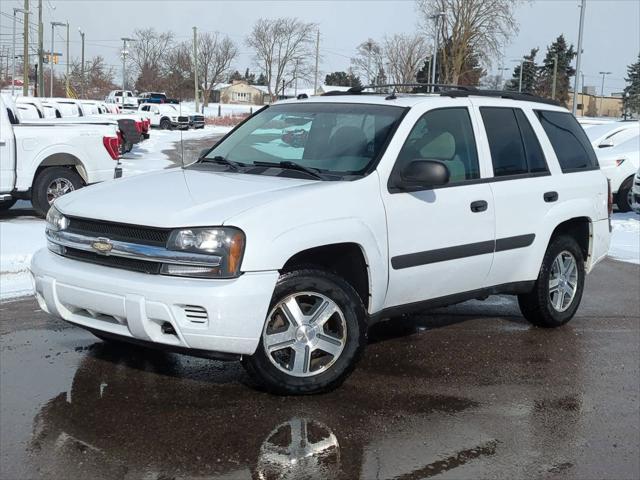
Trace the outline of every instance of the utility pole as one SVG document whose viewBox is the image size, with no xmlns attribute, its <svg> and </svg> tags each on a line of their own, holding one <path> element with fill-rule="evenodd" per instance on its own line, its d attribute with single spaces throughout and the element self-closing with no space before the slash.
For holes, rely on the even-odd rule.
<svg viewBox="0 0 640 480">
<path fill-rule="evenodd" d="M 38 65 L 36 81 L 36 87 L 37 93 L 39 97 L 44 97 L 44 83 L 43 60 L 43 51 L 44 33 L 43 29 L 42 8 L 42 0 L 38 0 Z"/>
<path fill-rule="evenodd" d="M 509 68 L 507 67 L 500 67 L 499 70 L 499 77 L 498 84 L 499 90 L 504 90 L 503 73 L 505 71 L 509 70 Z"/>
<path fill-rule="evenodd" d="M 439 22 L 440 18 L 444 19 L 445 15 L 445 12 L 439 12 L 439 13 L 430 17 L 435 20 L 434 37 L 434 43 L 433 58 L 431 76 L 431 83 L 434 84 L 436 83 L 437 59 L 437 55 L 439 47 Z M 433 92 L 435 87 L 431 87 Z"/>
<path fill-rule="evenodd" d="M 24 0 L 24 4 L 23 8 L 24 12 L 23 39 L 23 96 L 28 96 L 29 91 L 29 65 L 30 67 L 29 58 L 28 40 L 29 36 L 29 0 Z"/>
<path fill-rule="evenodd" d="M 81 98 L 85 98 L 85 33 L 79 28 L 78 28 L 81 38 Z"/>
<path fill-rule="evenodd" d="M 135 39 L 124 37 L 120 38 L 123 42 L 122 59 L 122 97 L 121 95 L 122 103 L 122 108 L 124 109 L 125 94 L 126 84 L 126 57 L 128 53 L 127 48 L 127 42 L 134 42 Z"/>
<path fill-rule="evenodd" d="M 195 25 L 193 28 L 193 53 L 194 75 L 194 90 L 195 108 L 196 112 L 199 112 L 199 102 L 198 79 L 198 71 L 197 36 L 197 28 Z"/>
<path fill-rule="evenodd" d="M 554 99 L 555 101 L 556 95 L 556 87 L 557 75 L 558 57 L 557 52 L 554 56 L 553 82 L 552 83 L 552 99 Z M 575 96 L 575 91 L 574 94 Z"/>
<path fill-rule="evenodd" d="M 574 91 L 572 107 L 572 113 L 576 116 L 577 106 L 577 97 L 578 73 L 581 72 L 581 66 L 582 44 L 583 37 L 584 21 L 586 6 L 586 0 L 581 0 L 580 11 L 580 15 L 579 32 L 577 49 L 576 70 L 576 74 L 574 78 Z"/>
<path fill-rule="evenodd" d="M 69 97 L 70 87 L 69 83 L 70 69 L 69 46 L 69 23 L 67 20 L 66 27 L 66 72 L 65 91 L 67 98 Z"/>
<path fill-rule="evenodd" d="M 12 65 L 11 88 L 11 95 L 14 96 L 15 94 L 14 89 L 15 91 L 15 80 L 16 70 L 15 66 L 16 54 L 16 15 L 19 11 L 25 15 L 25 21 L 26 19 L 27 12 L 25 9 L 13 8 L 13 23 L 12 46 Z"/>
<path fill-rule="evenodd" d="M 50 97 L 53 97 L 54 72 L 53 66 L 54 62 L 54 46 L 55 42 L 54 38 L 55 28 L 57 26 L 66 26 L 66 24 L 61 22 L 57 22 L 53 21 L 55 22 L 51 22 L 51 49 L 49 53 L 50 75 Z"/>
<path fill-rule="evenodd" d="M 315 59 L 315 64 L 314 87 L 314 95 L 317 95 L 318 91 L 319 59 L 320 32 L 319 27 L 317 30 L 316 46 Z"/>
<path fill-rule="evenodd" d="M 598 73 L 602 75 L 601 93 L 600 100 L 600 106 L 598 110 L 598 114 L 601 115 L 602 111 L 602 102 L 604 94 L 604 90 L 605 76 L 610 74 L 613 72 L 607 72 L 601 71 Z"/>
</svg>

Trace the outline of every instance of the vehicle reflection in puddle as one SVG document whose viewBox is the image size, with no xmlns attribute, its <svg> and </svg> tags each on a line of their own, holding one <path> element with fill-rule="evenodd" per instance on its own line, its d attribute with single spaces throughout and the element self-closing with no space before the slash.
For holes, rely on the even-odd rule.
<svg viewBox="0 0 640 480">
<path fill-rule="evenodd" d="M 325 396 L 299 398 L 274 396 L 252 390 L 227 378 L 237 378 L 238 373 L 233 365 L 218 364 L 217 383 L 207 382 L 199 372 L 200 368 L 210 368 L 209 364 L 193 359 L 96 343 L 77 367 L 70 391 L 61 393 L 45 404 L 36 417 L 30 451 L 32 466 L 45 478 L 235 478 L 280 479 L 370 478 L 375 471 L 377 478 L 419 478 L 450 469 L 483 455 L 490 455 L 496 441 L 447 416 L 477 407 L 476 402 L 456 397 L 417 395 L 399 406 L 385 396 L 344 389 Z M 425 444 L 434 435 L 440 439 L 430 446 Z M 465 448 L 456 448 L 460 437 Z"/>
</svg>

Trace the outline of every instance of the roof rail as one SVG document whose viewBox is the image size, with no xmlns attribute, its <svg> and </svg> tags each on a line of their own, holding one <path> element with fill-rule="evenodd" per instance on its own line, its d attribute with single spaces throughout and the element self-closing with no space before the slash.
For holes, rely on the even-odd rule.
<svg viewBox="0 0 640 480">
<path fill-rule="evenodd" d="M 427 83 L 389 83 L 387 84 L 374 84 L 357 87 L 352 87 L 345 91 L 331 91 L 321 94 L 325 96 L 369 94 L 374 94 L 389 93 L 387 92 L 366 92 L 365 90 L 378 89 L 387 89 L 393 87 L 391 97 L 395 98 L 395 94 L 398 87 L 411 87 L 416 88 L 431 87 L 434 91 L 435 89 L 442 90 L 450 90 L 454 89 L 471 92 L 476 91 L 475 87 L 469 86 L 447 84 Z"/>
<path fill-rule="evenodd" d="M 540 103 L 557 106 L 562 106 L 559 101 L 537 96 L 527 92 L 517 92 L 498 90 L 474 90 L 472 91 L 452 91 L 442 92 L 440 96 L 459 97 L 478 96 L 508 99 Z"/>
</svg>

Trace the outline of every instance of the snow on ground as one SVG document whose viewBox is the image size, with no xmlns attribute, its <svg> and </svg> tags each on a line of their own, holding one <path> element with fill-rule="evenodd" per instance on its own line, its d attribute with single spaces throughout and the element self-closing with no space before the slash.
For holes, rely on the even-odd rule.
<svg viewBox="0 0 640 480">
<path fill-rule="evenodd" d="M 640 264 L 640 216 L 632 212 L 626 213 L 617 213 L 613 215 L 612 222 L 612 229 L 611 244 L 609 252 L 609 256 L 617 260 L 638 264 Z"/>
<path fill-rule="evenodd" d="M 163 151 L 179 148 L 179 141 L 187 142 L 210 136 L 217 134 L 225 134 L 232 128 L 228 127 L 219 127 L 206 125 L 204 129 L 194 130 L 157 130 L 155 129 L 150 132 L 150 138 L 138 144 L 135 144 L 133 150 L 122 157 L 121 162 L 123 169 L 123 176 L 129 176 L 154 170 L 163 169 L 174 165 Z"/>
<path fill-rule="evenodd" d="M 261 105 L 243 104 L 227 104 L 209 103 L 208 107 L 204 107 L 204 117 L 217 117 L 219 106 L 221 111 L 221 116 L 227 116 L 247 114 L 263 107 Z M 190 110 L 195 111 L 195 102 L 182 102 L 183 107 Z"/>
</svg>

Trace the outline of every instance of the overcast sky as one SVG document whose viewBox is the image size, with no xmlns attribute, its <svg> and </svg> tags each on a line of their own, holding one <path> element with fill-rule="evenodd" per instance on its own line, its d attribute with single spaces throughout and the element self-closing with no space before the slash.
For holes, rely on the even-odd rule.
<svg viewBox="0 0 640 480">
<path fill-rule="evenodd" d="M 295 16 L 305 21 L 319 23 L 321 34 L 321 71 L 326 72 L 347 69 L 356 46 L 368 37 L 381 40 L 385 35 L 415 31 L 417 27 L 415 4 L 412 0 L 344 0 L 324 1 L 316 0 L 264 1 L 108 0 L 44 0 L 45 50 L 50 48 L 51 39 L 50 20 L 70 22 L 71 57 L 80 56 L 79 26 L 86 32 L 86 56 L 103 55 L 109 64 L 116 66 L 118 77 L 121 73 L 119 58 L 122 36 L 131 36 L 136 28 L 153 27 L 162 31 L 171 30 L 179 41 L 192 39 L 192 27 L 197 26 L 200 32 L 215 31 L 227 34 L 239 44 L 241 53 L 235 67 L 242 72 L 247 67 L 254 67 L 250 51 L 244 44 L 244 38 L 256 20 L 263 17 Z M 606 80 L 605 93 L 619 91 L 623 88 L 627 65 L 636 60 L 640 49 L 640 0 L 587 0 L 584 43 L 583 68 L 586 85 L 596 85 L 599 93 L 601 78 L 599 71 L 612 71 Z M 539 59 L 543 58 L 548 44 L 562 33 L 570 43 L 577 44 L 579 16 L 579 0 L 533 0 L 518 7 L 517 18 L 520 29 L 504 49 L 503 66 L 512 68 L 515 64 L 512 60 L 519 58 L 533 47 L 540 47 Z M 0 45 L 5 48 L 11 45 L 11 17 L 13 7 L 23 7 L 24 0 L 1 0 Z M 63 51 L 64 29 L 58 28 L 55 51 Z M 501 60 L 496 59 L 488 71 L 496 72 Z M 31 10 L 37 10 L 37 0 L 31 0 Z M 30 23 L 37 24 L 37 18 L 32 15 Z"/>
</svg>

